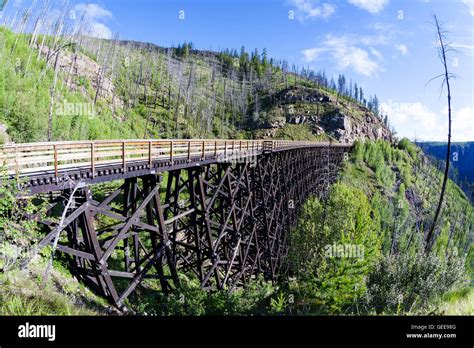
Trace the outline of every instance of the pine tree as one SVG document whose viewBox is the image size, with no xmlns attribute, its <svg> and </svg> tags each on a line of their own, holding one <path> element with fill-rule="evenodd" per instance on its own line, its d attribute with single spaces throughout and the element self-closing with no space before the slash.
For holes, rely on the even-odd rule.
<svg viewBox="0 0 474 348">
<path fill-rule="evenodd" d="M 261 77 L 261 71 L 260 56 L 257 48 L 256 48 L 253 53 L 251 59 L 251 65 L 254 71 L 256 72 L 257 76 L 257 77 Z"/>
<path fill-rule="evenodd" d="M 375 95 L 372 102 L 373 111 L 378 117 L 379 113 L 379 101 L 377 97 L 377 95 Z"/>
<path fill-rule="evenodd" d="M 266 48 L 264 48 L 262 54 L 262 62 L 261 60 L 263 68 L 265 70 L 266 70 L 269 64 L 268 61 L 268 57 Z"/>
<path fill-rule="evenodd" d="M 338 90 L 336 101 L 336 103 L 337 105 L 340 95 L 344 92 L 346 84 L 346 80 L 344 75 L 340 74 L 338 78 L 338 87 L 337 92 Z"/>
<path fill-rule="evenodd" d="M 247 52 L 246 53 L 245 48 L 243 45 L 241 48 L 239 60 L 239 67 L 242 79 L 244 79 L 244 76 L 249 74 L 249 56 Z"/>
</svg>

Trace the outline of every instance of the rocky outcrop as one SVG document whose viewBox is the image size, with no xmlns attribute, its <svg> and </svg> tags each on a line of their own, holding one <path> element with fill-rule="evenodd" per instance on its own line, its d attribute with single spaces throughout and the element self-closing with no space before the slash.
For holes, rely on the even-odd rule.
<svg viewBox="0 0 474 348">
<path fill-rule="evenodd" d="M 279 96 L 279 104 L 273 106 L 268 113 L 270 121 L 267 120 L 266 126 L 268 135 L 275 134 L 277 129 L 283 127 L 286 123 L 299 125 L 304 124 L 308 124 L 314 134 L 319 135 L 325 133 L 337 140 L 344 143 L 352 142 L 358 139 L 369 139 L 374 140 L 381 139 L 389 141 L 393 140 L 392 134 L 379 117 L 363 106 L 355 102 L 339 98 L 336 104 L 336 96 L 329 94 L 322 90 L 299 87 L 297 88 L 293 87 L 289 89 L 282 91 Z"/>
<path fill-rule="evenodd" d="M 334 136 L 338 140 L 342 142 L 352 142 L 358 139 L 373 139 L 371 140 L 382 139 L 391 141 L 392 137 L 390 132 L 382 123 L 379 119 L 372 114 L 368 113 L 361 119 L 356 118 L 348 114 L 339 112 L 322 119 L 317 125 L 322 127 L 324 131 Z"/>
<path fill-rule="evenodd" d="M 330 98 L 326 95 L 318 91 L 311 90 L 307 90 L 302 88 L 296 88 L 290 89 L 285 91 L 282 95 L 282 101 L 287 102 L 295 102 L 299 101 L 308 102 L 317 102 L 326 103 L 330 102 Z"/>
<path fill-rule="evenodd" d="M 116 94 L 114 85 L 107 72 L 104 74 L 101 66 L 93 60 L 80 52 L 75 53 L 66 50 L 62 50 L 58 60 L 58 67 L 66 75 L 66 82 L 70 90 L 79 92 L 83 95 L 89 95 L 86 86 L 85 88 L 86 81 L 90 81 L 91 86 L 95 91 L 99 86 L 100 88 L 99 96 L 113 103 L 116 108 L 123 108 L 124 103 Z M 48 53 L 48 47 L 44 46 L 42 53 L 46 57 Z"/>
<path fill-rule="evenodd" d="M 0 123 L 0 144 L 6 144 L 10 142 L 10 140 L 9 136 L 7 132 L 7 126 L 4 124 Z"/>
</svg>

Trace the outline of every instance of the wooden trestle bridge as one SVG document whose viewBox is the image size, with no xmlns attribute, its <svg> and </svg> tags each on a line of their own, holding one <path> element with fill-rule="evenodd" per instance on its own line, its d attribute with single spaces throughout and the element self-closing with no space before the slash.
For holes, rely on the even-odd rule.
<svg viewBox="0 0 474 348">
<path fill-rule="evenodd" d="M 287 241 L 290 228 L 295 225 L 299 208 L 309 195 L 323 195 L 336 177 L 340 166 L 353 145 L 349 144 L 285 141 L 205 140 L 115 140 L 16 144 L 0 146 L 0 160 L 11 178 L 20 178 L 22 193 L 50 197 L 45 216 L 37 217 L 47 230 L 38 247 L 52 245 L 70 259 L 72 270 L 118 307 L 144 279 L 157 278 L 163 292 L 167 293 L 179 286 L 178 274 L 183 273 L 197 277 L 203 289 L 223 289 L 231 291 L 259 275 L 272 281 L 285 274 L 284 259 L 288 249 Z M 117 182 L 106 194 L 93 195 L 94 183 Z"/>
</svg>

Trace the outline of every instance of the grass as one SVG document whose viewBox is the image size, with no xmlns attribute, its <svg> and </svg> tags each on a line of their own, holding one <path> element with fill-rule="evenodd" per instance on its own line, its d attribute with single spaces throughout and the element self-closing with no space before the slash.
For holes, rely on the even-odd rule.
<svg viewBox="0 0 474 348">
<path fill-rule="evenodd" d="M 465 288 L 460 290 L 443 295 L 443 303 L 439 309 L 439 314 L 444 315 L 474 315 L 474 288 Z"/>
<path fill-rule="evenodd" d="M 38 315 L 42 316 L 57 315 L 63 316 L 76 315 L 95 315 L 106 314 L 105 310 L 107 305 L 104 299 L 98 297 L 88 290 L 67 272 L 55 262 L 55 266 L 51 271 L 48 281 L 44 289 L 42 286 L 43 273 L 46 268 L 46 264 L 42 259 L 31 264 L 28 269 L 11 271 L 6 274 L 0 274 L 0 315 L 9 316 L 29 316 Z"/>
</svg>

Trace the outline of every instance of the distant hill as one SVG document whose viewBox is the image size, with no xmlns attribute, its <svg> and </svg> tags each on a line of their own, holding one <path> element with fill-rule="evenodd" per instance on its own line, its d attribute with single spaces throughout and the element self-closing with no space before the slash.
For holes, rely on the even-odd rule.
<svg viewBox="0 0 474 348">
<path fill-rule="evenodd" d="M 471 201 L 474 202 L 474 142 L 458 142 L 456 143 L 452 143 L 451 152 L 451 157 L 452 171 L 450 171 L 450 177 L 459 184 Z M 420 146 L 427 155 L 436 158 L 444 163 L 446 157 L 447 143 L 443 142 L 418 142 L 417 145 Z"/>
<path fill-rule="evenodd" d="M 133 41 L 105 40 L 79 36 L 70 38 L 16 33 L 5 27 L 0 27 L 0 34 L 5 42 L 0 47 L 0 142 L 18 142 L 45 141 L 51 133 L 51 140 L 109 139 L 118 138 L 264 138 L 321 140 L 332 139 L 341 142 L 351 142 L 357 139 L 376 139 L 393 140 L 387 120 L 379 111 L 377 98 L 365 94 L 359 85 L 340 74 L 336 85 L 334 77 L 327 77 L 323 71 L 315 72 L 304 69 L 290 68 L 287 61 L 274 61 L 265 53 L 230 50 L 216 52 L 195 50 L 191 42 L 169 48 Z M 54 54 L 61 47 L 59 56 Z"/>
</svg>

